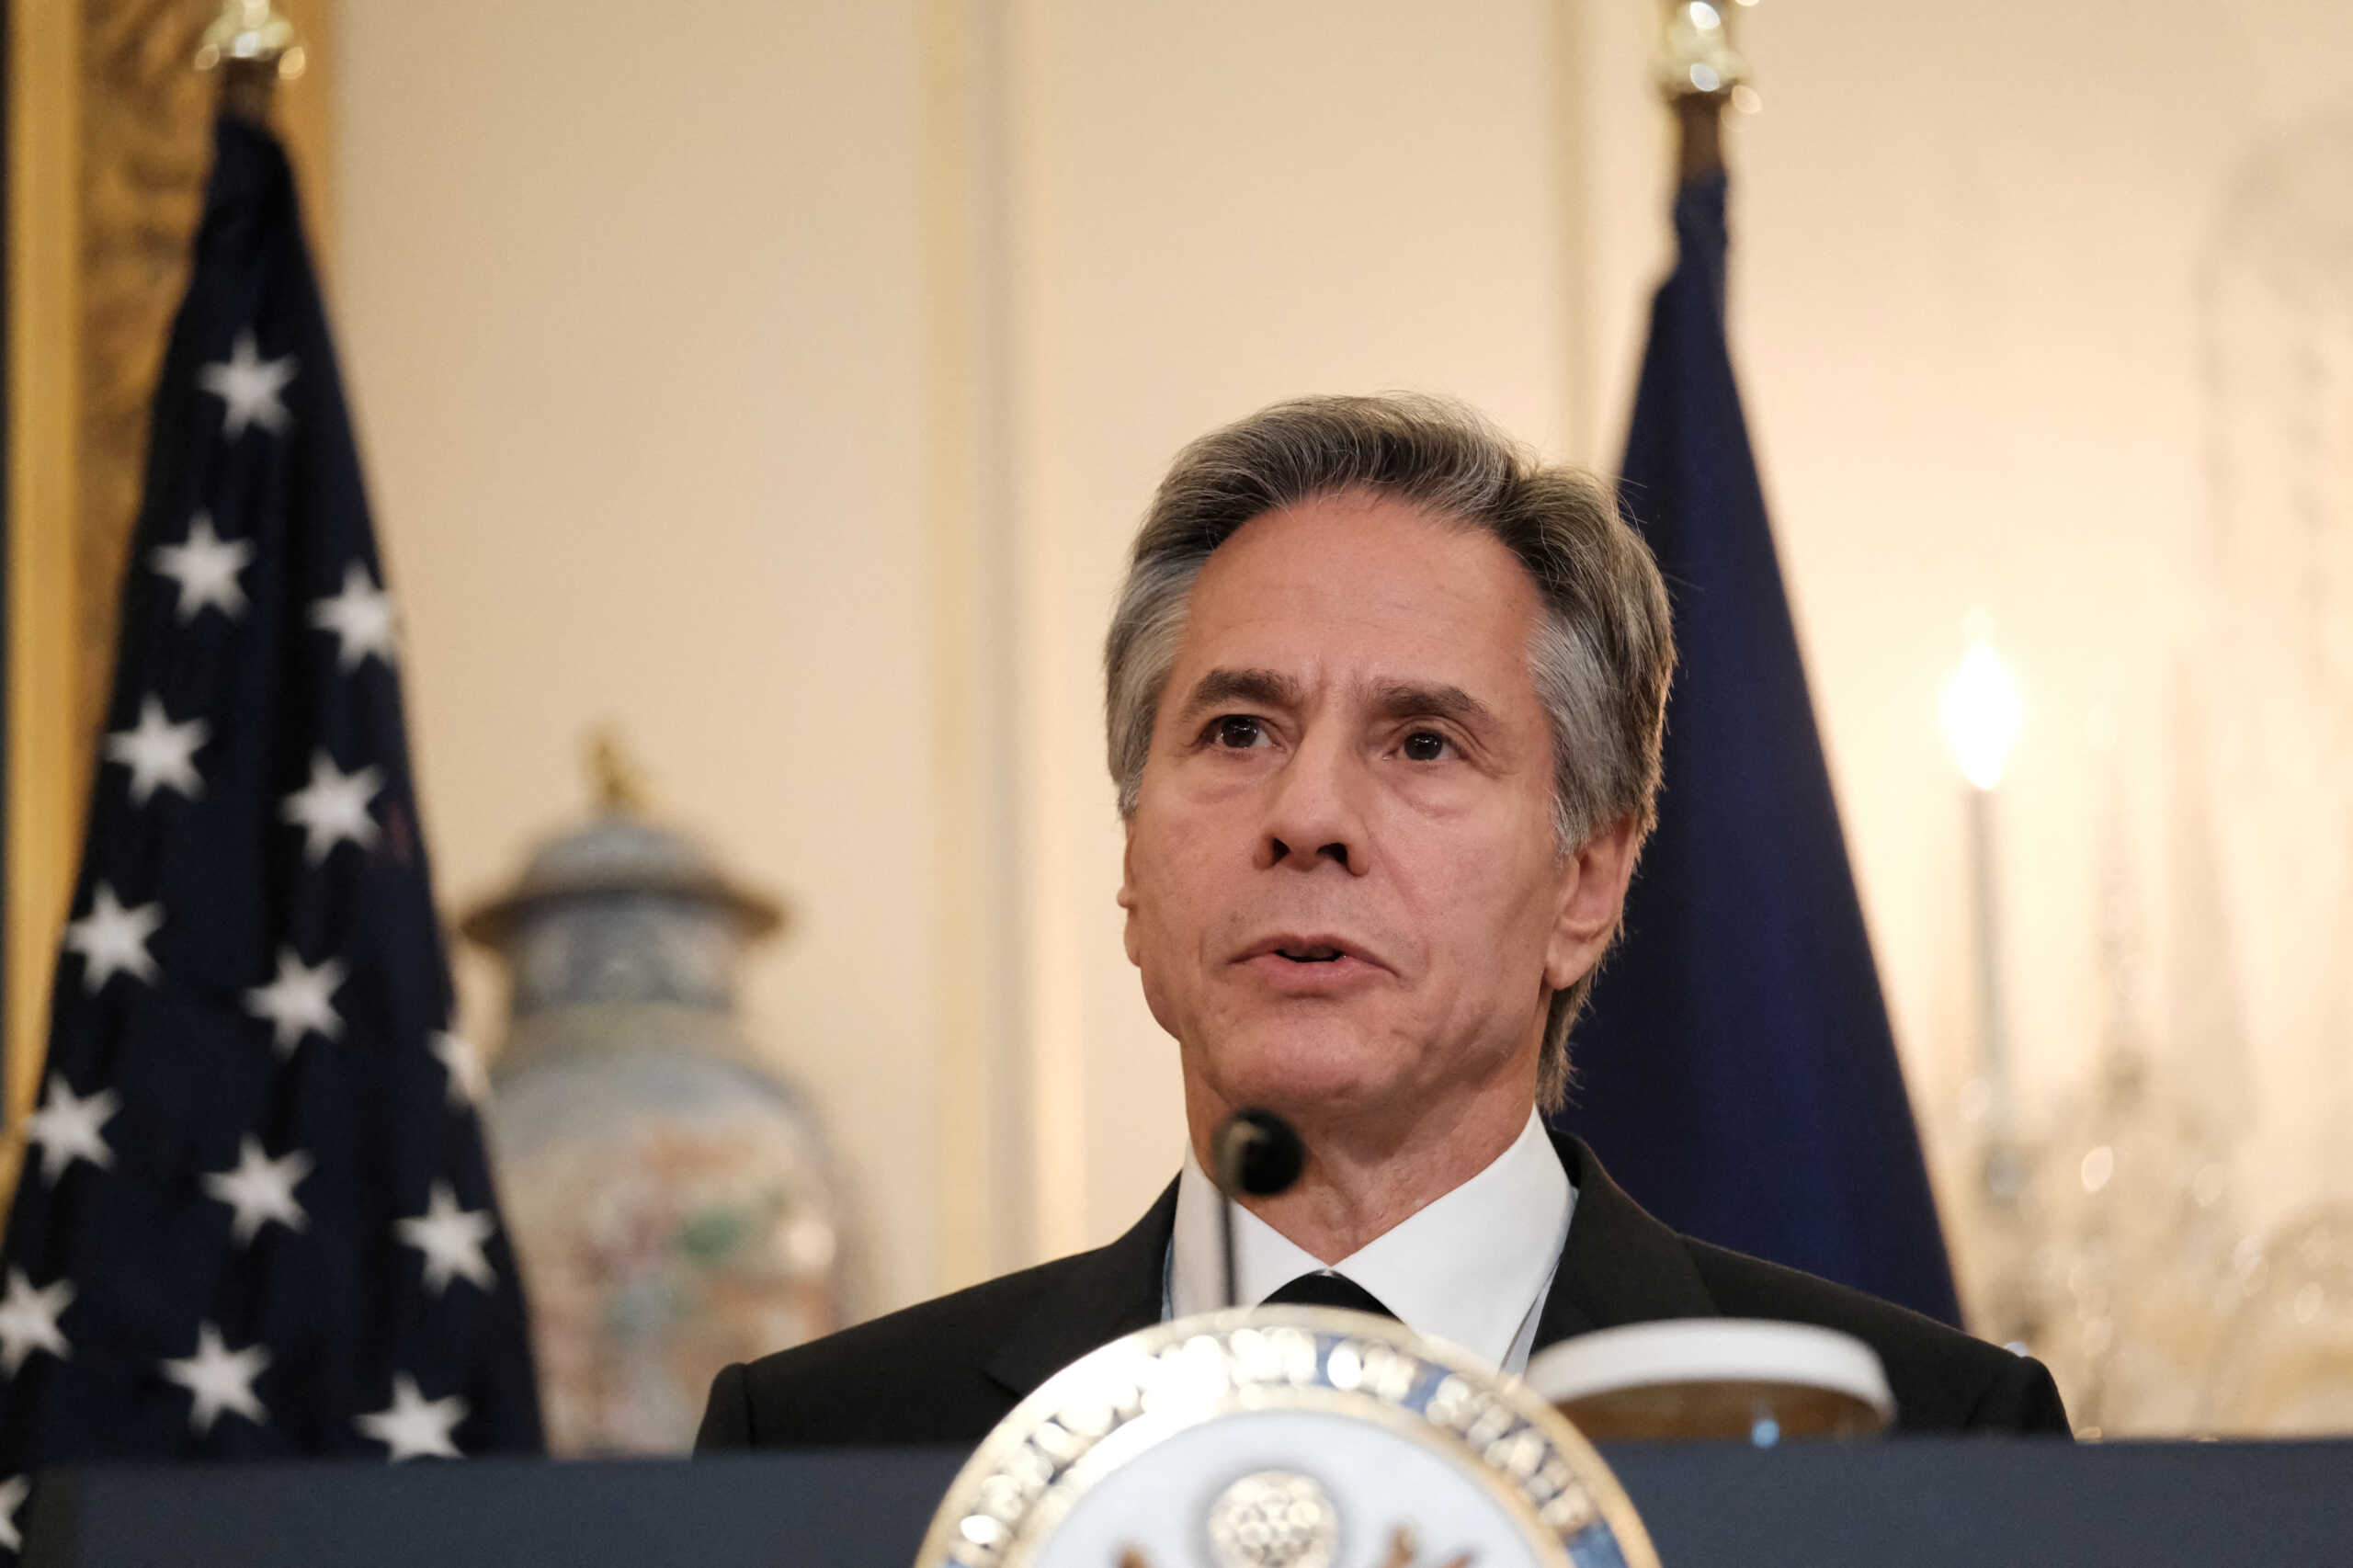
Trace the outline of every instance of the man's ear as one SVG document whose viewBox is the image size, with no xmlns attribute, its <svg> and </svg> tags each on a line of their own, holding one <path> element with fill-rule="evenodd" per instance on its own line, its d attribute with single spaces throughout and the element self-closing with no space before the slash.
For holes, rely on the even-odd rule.
<svg viewBox="0 0 2353 1568">
<path fill-rule="evenodd" d="M 1574 983 L 1597 965 L 1618 926 L 1636 856 L 1636 821 L 1631 814 L 1596 831 L 1572 855 L 1563 869 L 1562 901 L 1547 949 L 1545 980 L 1555 993 Z"/>
<path fill-rule="evenodd" d="M 1131 821 L 1126 824 L 1122 860 L 1122 881 L 1117 895 L 1117 903 L 1126 913 L 1123 926 L 1123 944 L 1131 963 L 1141 967 L 1137 906 L 1132 867 L 1134 849 L 1133 825 Z"/>
</svg>

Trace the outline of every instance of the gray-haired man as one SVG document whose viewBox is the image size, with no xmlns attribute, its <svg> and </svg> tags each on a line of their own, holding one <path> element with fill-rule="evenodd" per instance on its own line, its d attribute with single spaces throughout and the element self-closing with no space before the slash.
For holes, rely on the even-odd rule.
<svg viewBox="0 0 2353 1568">
<path fill-rule="evenodd" d="M 700 1436 L 702 1448 L 976 1439 L 1048 1374 L 1118 1335 L 1221 1303 L 1215 1188 L 1202 1173 L 1213 1130 L 1235 1108 L 1267 1107 L 1293 1122 L 1308 1149 L 1301 1179 L 1236 1218 L 1237 1296 L 1245 1301 L 1327 1301 L 1385 1312 L 1510 1371 L 1540 1346 L 1597 1327 L 1655 1318 L 1722 1314 L 1818 1322 L 1865 1337 L 1885 1361 L 1904 1427 L 2066 1431 L 2055 1389 L 2040 1366 L 1845 1289 L 1677 1235 L 1634 1206 L 1576 1141 L 1547 1135 L 1539 1114 L 1565 1090 L 1570 1025 L 1612 937 L 1657 790 L 1660 728 L 1674 655 L 1665 593 L 1648 552 L 1589 476 L 1540 464 L 1458 404 L 1395 397 L 1309 399 L 1278 405 L 1196 442 L 1178 456 L 1145 518 L 1106 647 L 1108 749 L 1128 840 L 1120 900 L 1147 1001 L 1179 1049 L 1190 1142 L 1178 1176 L 1137 1226 L 1109 1246 L 990 1282 L 720 1375 Z"/>
</svg>

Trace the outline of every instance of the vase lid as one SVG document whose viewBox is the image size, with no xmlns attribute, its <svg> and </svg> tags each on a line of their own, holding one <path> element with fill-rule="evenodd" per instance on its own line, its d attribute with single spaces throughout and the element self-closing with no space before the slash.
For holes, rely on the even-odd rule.
<svg viewBox="0 0 2353 1568">
<path fill-rule="evenodd" d="M 745 938 L 757 938 L 776 932 L 787 920 L 779 901 L 728 877 L 710 852 L 691 836 L 651 819 L 638 774 L 608 732 L 593 738 L 589 760 L 597 792 L 597 812 L 586 823 L 542 841 L 514 886 L 462 915 L 458 926 L 466 937 L 497 950 L 504 949 L 519 923 L 536 914 L 574 900 L 619 894 L 652 895 L 701 903 L 729 913 Z"/>
</svg>

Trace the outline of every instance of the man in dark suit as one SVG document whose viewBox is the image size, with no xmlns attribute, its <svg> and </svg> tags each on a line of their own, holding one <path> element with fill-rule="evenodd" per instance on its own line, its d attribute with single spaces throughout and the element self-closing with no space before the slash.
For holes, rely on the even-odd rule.
<svg viewBox="0 0 2353 1568">
<path fill-rule="evenodd" d="M 1128 838 L 1120 901 L 1147 1001 L 1180 1051 L 1189 1142 L 1178 1177 L 1144 1219 L 1112 1245 L 983 1285 L 719 1375 L 699 1447 L 976 1441 L 1028 1392 L 1074 1358 L 1122 1334 L 1222 1303 L 1215 1189 L 1203 1173 L 1212 1131 L 1239 1107 L 1270 1108 L 1299 1128 L 1308 1153 L 1299 1181 L 1236 1215 L 1235 1296 L 1248 1301 L 1319 1301 L 1387 1312 L 1507 1372 L 1545 1344 L 1597 1328 L 1666 1317 L 1727 1315 L 1815 1322 L 1859 1335 L 1881 1354 L 1904 1428 L 2065 1432 L 2058 1394 L 2040 1366 L 1856 1292 L 1675 1234 L 1619 1191 L 1582 1143 L 1545 1133 L 1540 1113 L 1566 1093 L 1569 1028 L 1610 941 L 1653 809 L 1672 647 L 1665 593 L 1648 552 L 1588 476 L 1540 464 L 1467 410 L 1425 399 L 1316 399 L 1279 405 L 1197 442 L 1176 460 L 1141 530 L 1106 647 L 1108 750 Z"/>
</svg>

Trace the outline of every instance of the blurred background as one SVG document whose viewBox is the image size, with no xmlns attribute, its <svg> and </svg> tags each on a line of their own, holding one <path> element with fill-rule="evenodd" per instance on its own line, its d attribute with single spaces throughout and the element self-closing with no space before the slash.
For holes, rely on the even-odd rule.
<svg viewBox="0 0 2353 1568">
<path fill-rule="evenodd" d="M 590 814 L 587 736 L 621 736 L 647 805 L 793 916 L 743 972 L 745 1031 L 805 1091 L 843 1173 L 863 1316 L 1117 1235 L 1165 1184 L 1182 1147 L 1174 1051 L 1148 1017 L 1118 939 L 1118 828 L 1100 745 L 1098 648 L 1128 538 L 1158 474 L 1185 440 L 1284 395 L 1413 388 L 1460 395 L 1552 457 L 1616 469 L 1653 286 L 1670 260 L 1671 125 L 1654 76 L 1661 9 L 1650 0 L 1122 4 L 988 0 L 313 4 L 309 72 L 282 87 L 394 596 L 425 824 L 451 918 L 507 891 L 537 844 Z M 2115 1258 L 2205 1247 L 2168 1353 L 2204 1358 L 2271 1239 L 2353 1187 L 2353 10 L 2317 0 L 1893 6 L 1859 0 L 1768 0 L 1738 17 L 1759 107 L 1731 118 L 1731 338 L 1857 882 L 1947 1229 L 1973 1307 L 2004 1243 L 1980 1221 L 1981 996 L 1965 777 L 1939 726 L 1939 698 L 1972 637 L 1998 653 L 2021 701 L 1987 855 L 2018 1120 L 2046 1158 L 2043 1235 L 2089 1233 L 2120 1168 L 2151 1232 L 2029 1264 L 2082 1320 L 2049 1349 L 2079 1415 L 2106 1346 L 2086 1291 L 2147 1290 Z M 85 1 L 72 46 L 85 256 L 102 253 L 109 177 L 137 187 L 146 294 L 163 301 L 202 170 L 204 86 L 164 85 L 215 5 Z M 51 778 L 12 757 L 12 1018 L 65 905 L 37 863 L 86 779 L 87 744 Z M 464 1029 L 488 1045 L 506 1033 L 506 971 L 472 943 L 458 958 Z M 81 618 L 54 645 L 104 650 L 112 571 L 85 546 Z M 193 107 L 183 165 L 140 142 Z M 82 294 L 83 347 L 109 333 L 102 278 Z M 2144 1430 L 2192 1419 L 2144 1403 Z"/>
</svg>

